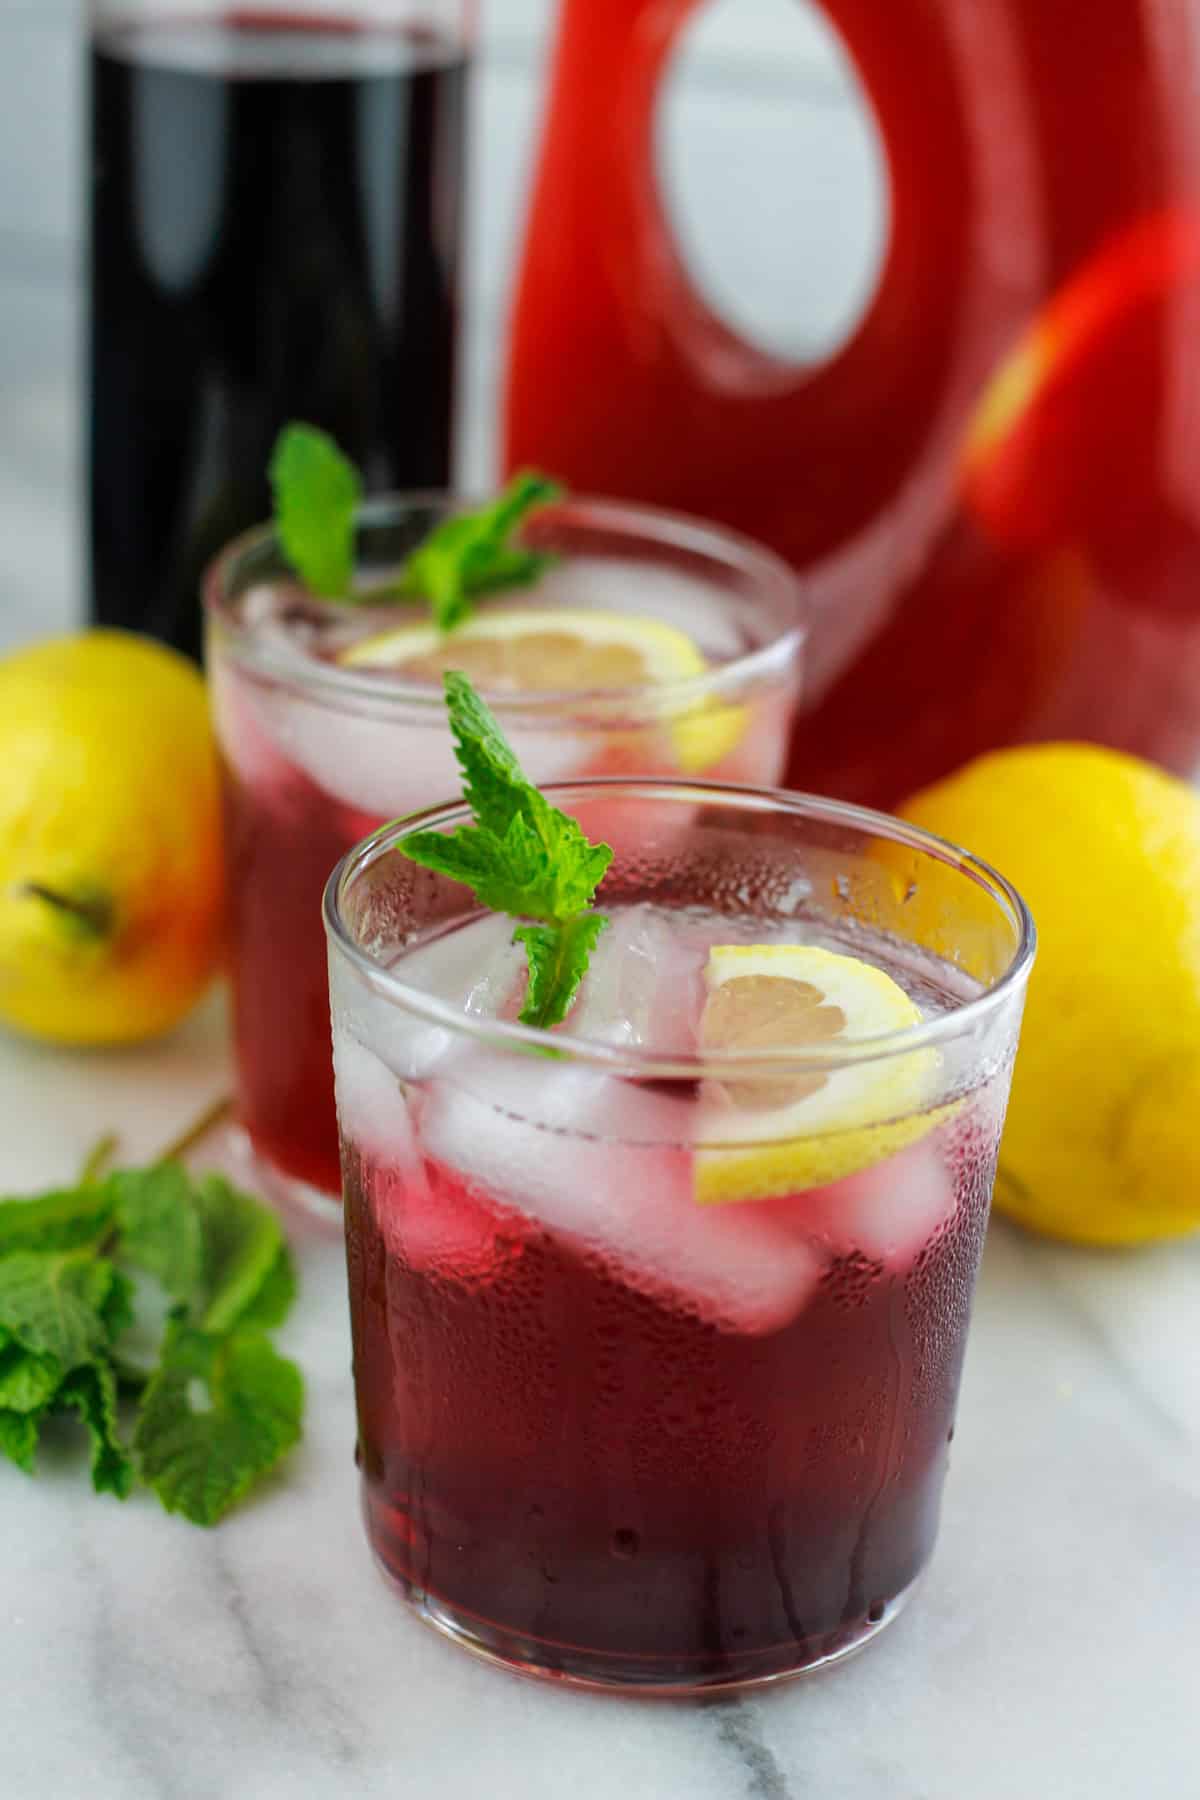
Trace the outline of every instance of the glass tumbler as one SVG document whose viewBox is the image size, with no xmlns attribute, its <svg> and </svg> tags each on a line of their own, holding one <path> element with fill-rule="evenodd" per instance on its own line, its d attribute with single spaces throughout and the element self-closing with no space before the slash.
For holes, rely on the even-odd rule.
<svg viewBox="0 0 1200 1800">
<path fill-rule="evenodd" d="M 355 842 L 383 821 L 447 799 L 460 787 L 440 684 L 431 668 L 419 678 L 345 663 L 357 639 L 428 619 L 428 609 L 327 607 L 298 590 L 269 527 L 241 539 L 217 562 L 208 580 L 208 664 L 224 775 L 239 1113 L 259 1157 L 300 1200 L 335 1201 L 340 1189 L 320 897 L 331 867 Z M 544 611 L 547 633 L 519 665 L 523 691 L 481 684 L 533 780 L 599 773 L 697 773 L 758 785 L 778 780 L 800 684 L 804 636 L 802 595 L 787 566 L 744 540 L 671 515 L 573 498 L 533 517 L 524 540 L 558 556 L 559 565 L 534 588 L 489 598 L 479 616 L 495 622 L 512 609 Z M 556 621 L 597 609 L 643 633 L 684 631 L 704 659 L 697 675 L 587 690 L 557 686 Z M 358 579 L 365 587 L 394 573 L 406 554 L 455 504 L 445 496 L 380 499 L 365 506 L 358 531 Z M 458 654 L 450 637 L 438 652 L 452 667 Z"/>
<path fill-rule="evenodd" d="M 898 820 L 803 796 L 648 780 L 550 787 L 548 797 L 616 850 L 597 902 L 611 914 L 575 1011 L 550 1035 L 511 1022 L 509 922 L 480 914 L 468 892 L 403 857 L 405 834 L 463 824 L 462 807 L 429 813 L 373 835 L 342 862 L 326 893 L 361 1474 L 368 1536 L 378 1560 L 419 1614 L 474 1651 L 532 1673 L 608 1687 L 682 1693 L 793 1676 L 845 1655 L 876 1635 L 903 1605 L 933 1552 L 972 1299 L 1034 940 L 1031 918 L 1010 885 L 979 862 Z M 825 946 L 887 975 L 912 1001 L 905 1023 L 857 1037 L 773 1028 L 749 1046 L 703 1051 L 680 1025 L 718 946 Z"/>
</svg>

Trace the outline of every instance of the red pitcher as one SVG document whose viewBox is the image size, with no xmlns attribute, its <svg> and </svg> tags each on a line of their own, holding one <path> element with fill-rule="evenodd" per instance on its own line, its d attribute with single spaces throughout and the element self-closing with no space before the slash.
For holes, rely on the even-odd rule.
<svg viewBox="0 0 1200 1800">
<path fill-rule="evenodd" d="M 689 278 L 660 196 L 654 139 L 660 86 L 698 0 L 564 0 L 548 115 L 515 314 L 508 393 L 507 461 L 542 465 L 581 487 L 705 513 L 767 542 L 808 573 L 818 612 L 809 707 L 792 745 L 792 783 L 884 806 L 982 750 L 1022 740 L 1077 736 L 1112 743 L 1191 774 L 1200 756 L 1200 2 L 1178 0 L 823 0 L 874 108 L 890 177 L 890 233 L 875 294 L 853 338 L 819 367 L 796 367 L 743 343 L 713 314 Z"/>
</svg>

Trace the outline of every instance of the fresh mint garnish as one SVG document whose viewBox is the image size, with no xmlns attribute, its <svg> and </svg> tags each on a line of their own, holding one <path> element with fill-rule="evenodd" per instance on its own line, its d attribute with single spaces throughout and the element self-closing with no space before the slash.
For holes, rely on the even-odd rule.
<svg viewBox="0 0 1200 1800">
<path fill-rule="evenodd" d="M 511 542 L 514 532 L 531 512 L 562 497 L 562 487 L 533 470 L 518 473 L 494 501 L 476 511 L 457 515 L 440 523 L 407 559 L 402 575 L 401 593 L 430 601 L 436 626 L 445 634 L 467 621 L 478 595 L 536 583 L 555 559 L 550 555 L 529 550 Z"/>
<path fill-rule="evenodd" d="M 562 487 L 536 471 L 519 472 L 497 498 L 481 508 L 445 519 L 409 555 L 396 582 L 353 593 L 355 518 L 364 487 L 358 472 L 329 435 L 305 424 L 290 424 L 279 435 L 270 464 L 278 538 L 289 564 L 313 592 L 324 598 L 351 603 L 423 599 L 429 602 L 436 627 L 445 634 L 466 622 L 479 595 L 534 584 L 556 558 L 530 550 L 513 541 L 517 529 L 535 509 L 562 497 Z"/>
<path fill-rule="evenodd" d="M 275 1214 L 216 1175 L 194 1180 L 179 1163 L 168 1161 L 32 1198 L 0 1202 L 0 1452 L 32 1474 L 42 1424 L 53 1415 L 74 1414 L 90 1436 L 93 1487 L 125 1498 L 139 1475 L 166 1506 L 205 1526 L 215 1523 L 295 1443 L 300 1433 L 304 1391 L 299 1371 L 272 1348 L 264 1333 L 283 1321 L 296 1291 L 290 1256 Z M 171 1305 L 155 1363 L 143 1368 L 126 1358 L 120 1341 L 135 1323 L 135 1273 L 150 1277 Z M 131 1444 L 122 1437 L 119 1393 L 138 1395 Z"/>
<path fill-rule="evenodd" d="M 363 489 L 357 470 L 327 434 L 309 425 L 291 424 L 280 433 L 271 458 L 269 476 L 274 494 L 276 527 L 281 545 L 290 564 L 315 595 L 335 600 L 348 596 L 354 568 L 355 520 Z"/>
<path fill-rule="evenodd" d="M 432 831 L 416 832 L 400 841 L 399 849 L 414 862 L 467 885 L 484 907 L 538 924 L 523 925 L 513 936 L 526 947 L 530 979 L 520 1022 L 545 1029 L 561 1023 L 571 1009 L 597 940 L 609 921 L 591 909 L 595 893 L 614 856 L 608 844 L 591 844 L 577 822 L 557 809 L 528 781 L 492 713 L 464 674 L 450 671 L 443 678 L 456 756 L 464 777 L 464 794 L 477 822 L 448 834 Z"/>
</svg>

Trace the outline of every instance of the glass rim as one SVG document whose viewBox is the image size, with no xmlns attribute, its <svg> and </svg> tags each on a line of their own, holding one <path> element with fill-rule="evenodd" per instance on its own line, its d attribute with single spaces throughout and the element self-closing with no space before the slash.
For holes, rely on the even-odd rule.
<svg viewBox="0 0 1200 1800">
<path fill-rule="evenodd" d="M 503 719 L 543 721 L 585 713 L 618 723 L 684 716 L 728 689 L 738 689 L 799 660 L 810 636 L 811 610 L 804 584 L 792 568 L 772 551 L 737 532 L 685 513 L 608 498 L 569 494 L 543 510 L 550 515 L 578 514 L 582 525 L 641 534 L 650 546 L 676 548 L 745 573 L 762 592 L 778 594 L 781 611 L 792 615 L 792 623 L 764 643 L 683 679 L 612 688 L 551 690 L 525 693 L 480 690 L 494 712 Z M 210 622 L 218 619 L 240 667 L 299 693 L 337 704 L 367 703 L 373 712 L 434 711 L 444 720 L 444 695 L 438 683 L 392 677 L 384 684 L 377 674 L 315 659 L 298 660 L 285 649 L 260 640 L 254 629 L 238 620 L 229 593 L 231 571 L 250 553 L 277 540 L 275 524 L 266 521 L 233 538 L 207 566 L 201 583 L 204 613 Z M 367 498 L 356 509 L 358 527 L 382 526 L 421 506 L 466 510 L 484 502 L 469 493 L 437 488 L 396 491 Z"/>
<path fill-rule="evenodd" d="M 548 784 L 539 791 L 560 805 L 573 796 L 622 795 L 649 801 L 676 800 L 691 805 L 720 804 L 755 814 L 782 814 L 849 827 L 911 847 L 958 871 L 989 894 L 1014 928 L 1015 950 L 1004 972 L 984 991 L 919 1024 L 834 1045 L 665 1056 L 514 1022 L 465 1015 L 458 1007 L 404 981 L 356 942 L 343 915 L 342 901 L 352 881 L 396 849 L 399 841 L 415 832 L 472 821 L 471 808 L 463 801 L 436 806 L 384 825 L 351 849 L 330 873 L 324 892 L 322 909 L 327 939 L 383 998 L 422 1020 L 494 1049 L 527 1054 L 552 1051 L 568 1062 L 643 1081 L 779 1079 L 781 1075 L 827 1074 L 936 1047 L 980 1027 L 1005 1008 L 1027 983 L 1038 945 L 1035 922 L 1019 891 L 987 862 L 954 843 L 891 815 L 814 795 L 659 777 L 606 777 Z"/>
</svg>

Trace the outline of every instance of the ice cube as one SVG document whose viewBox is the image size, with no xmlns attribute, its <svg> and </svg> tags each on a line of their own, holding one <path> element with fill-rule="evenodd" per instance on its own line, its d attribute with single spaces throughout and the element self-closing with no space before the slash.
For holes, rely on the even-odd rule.
<svg viewBox="0 0 1200 1800">
<path fill-rule="evenodd" d="M 390 819 L 457 798 L 461 790 L 461 778 L 454 759 L 450 735 L 438 713 L 431 709 L 428 725 L 386 715 L 386 711 L 359 713 L 307 701 L 279 690 L 270 700 L 270 725 L 282 752 L 318 787 L 334 799 L 376 819 Z"/>
<path fill-rule="evenodd" d="M 840 1256 L 857 1253 L 898 1273 L 906 1272 L 926 1244 L 954 1213 L 956 1202 L 955 1187 L 936 1136 L 931 1134 L 893 1155 L 835 1183 L 786 1201 L 796 1230 Z"/>
<path fill-rule="evenodd" d="M 713 660 L 726 660 L 737 655 L 744 645 L 735 609 L 729 605 L 727 593 L 718 585 L 675 568 L 633 559 L 573 556 L 545 574 L 536 592 L 537 606 L 615 612 L 659 620 L 685 633 Z"/>
<path fill-rule="evenodd" d="M 520 1057 L 476 1054 L 448 1065 L 423 1091 L 418 1116 L 420 1145 L 431 1159 L 466 1179 L 477 1192 L 529 1218 L 578 1250 L 600 1258 L 624 1284 L 731 1331 L 760 1335 L 779 1329 L 799 1313 L 819 1280 L 828 1256 L 781 1221 L 752 1206 L 705 1208 L 694 1203 L 689 1126 L 693 1110 L 684 1098 L 652 1091 L 581 1066 L 532 1067 Z"/>
<path fill-rule="evenodd" d="M 520 1217 L 505 1217 L 473 1198 L 444 1173 L 433 1181 L 423 1159 L 413 1124 L 413 1111 L 419 1103 L 419 1089 L 407 1089 L 373 1053 L 344 1032 L 335 1037 L 334 1063 L 339 1119 L 341 1132 L 362 1158 L 370 1208 L 392 1253 L 403 1258 L 409 1267 L 455 1280 L 477 1282 L 494 1278 L 519 1250 L 530 1228 Z"/>
<path fill-rule="evenodd" d="M 380 819 L 389 819 L 460 799 L 463 784 L 444 710 L 438 700 L 423 712 L 404 711 L 381 677 L 379 698 L 369 711 L 311 702 L 279 690 L 269 700 L 269 728 L 281 749 L 318 787 L 344 804 Z M 538 784 L 570 777 L 585 771 L 592 748 L 557 722 L 553 729 L 534 730 L 515 728 L 507 733 L 526 775 Z"/>
<path fill-rule="evenodd" d="M 512 943 L 513 922 L 503 916 L 487 915 L 467 926 L 397 954 L 392 971 L 407 985 L 442 1000 L 473 1018 L 497 1018 L 513 1010 L 513 1000 L 521 985 L 525 957 L 521 946 Z M 331 961 L 330 988 L 336 1040 L 344 1034 L 371 1048 L 374 1056 L 390 1069 L 393 1076 L 410 1082 L 424 1079 L 459 1044 L 460 1036 L 453 1027 L 429 1020 L 373 986 L 350 964 L 337 956 Z"/>
<path fill-rule="evenodd" d="M 462 1009 L 464 1013 L 481 1018 L 498 1018 L 505 1014 L 526 964 L 523 946 L 514 942 L 515 921 L 504 915 L 486 914 L 466 925 L 401 952 L 393 966 L 394 972 L 405 984 Z"/>
<path fill-rule="evenodd" d="M 506 1214 L 477 1199 L 441 1171 L 432 1172 L 418 1164 L 416 1171 L 396 1174 L 390 1169 L 375 1172 L 371 1198 L 376 1218 L 389 1247 L 413 1269 L 438 1275 L 443 1279 L 475 1285 L 495 1280 L 521 1252 L 532 1231 L 522 1215 Z"/>
<path fill-rule="evenodd" d="M 666 910 L 647 903 L 617 909 L 599 940 L 569 1022 L 571 1035 L 663 1056 L 691 1054 L 695 1048 L 704 996 L 702 973 L 704 956 Z"/>
<path fill-rule="evenodd" d="M 393 1071 L 344 1027 L 334 1031 L 333 1058 L 336 1102 L 341 1135 L 372 1160 L 385 1162 L 389 1167 L 407 1170 L 419 1162 L 404 1086 Z"/>
</svg>

